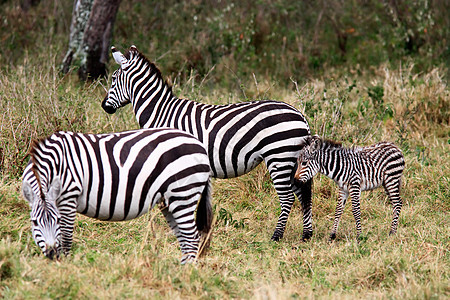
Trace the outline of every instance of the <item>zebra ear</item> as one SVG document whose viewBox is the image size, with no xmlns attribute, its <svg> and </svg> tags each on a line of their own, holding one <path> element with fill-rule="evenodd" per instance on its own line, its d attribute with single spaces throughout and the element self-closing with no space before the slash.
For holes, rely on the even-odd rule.
<svg viewBox="0 0 450 300">
<path fill-rule="evenodd" d="M 138 51 L 137 47 L 135 45 L 131 45 L 130 50 Z"/>
<path fill-rule="evenodd" d="M 61 194 L 61 182 L 59 178 L 57 176 L 53 181 L 48 191 L 47 195 L 47 199 L 50 201 L 55 201 Z"/>
<path fill-rule="evenodd" d="M 311 136 L 307 136 L 303 138 L 299 145 L 299 146 L 304 147 L 310 145 L 311 141 Z"/>
<path fill-rule="evenodd" d="M 33 203 L 34 199 L 34 193 L 32 188 L 29 182 L 25 181 L 24 181 L 22 185 L 22 191 L 24 198 L 28 201 L 30 205 Z"/>
<path fill-rule="evenodd" d="M 113 46 L 111 48 L 112 55 L 117 64 L 121 65 L 122 66 L 127 60 L 125 56 L 118 50 Z"/>
<path fill-rule="evenodd" d="M 315 150 L 319 150 L 320 149 L 322 145 L 322 141 L 319 136 L 315 135 L 312 137 L 311 144 L 311 148 Z"/>
</svg>

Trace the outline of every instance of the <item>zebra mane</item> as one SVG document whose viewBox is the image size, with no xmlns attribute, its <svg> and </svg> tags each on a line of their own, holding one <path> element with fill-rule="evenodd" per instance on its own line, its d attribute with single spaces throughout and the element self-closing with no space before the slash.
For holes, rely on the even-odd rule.
<svg viewBox="0 0 450 300">
<path fill-rule="evenodd" d="M 131 53 L 135 54 L 138 58 L 138 59 L 143 60 L 145 64 L 149 65 L 152 71 L 152 73 L 155 73 L 158 78 L 164 82 L 171 94 L 172 92 L 172 86 L 164 79 L 160 70 L 160 69 L 143 54 L 137 49 L 135 48 L 129 48 L 124 54 L 125 57 L 128 61 L 131 57 Z"/>
<path fill-rule="evenodd" d="M 328 139 L 321 139 L 323 146 L 327 148 L 345 148 L 342 145 L 342 143 L 332 140 Z"/>
<path fill-rule="evenodd" d="M 42 144 L 44 140 L 45 139 L 40 139 L 38 140 L 33 140 L 31 144 L 30 149 L 28 153 L 31 157 L 32 165 L 32 171 L 37 181 L 41 198 L 41 199 L 45 199 L 45 195 L 43 192 L 40 175 L 37 165 L 38 165 L 35 155 L 36 155 L 36 151 Z"/>
</svg>

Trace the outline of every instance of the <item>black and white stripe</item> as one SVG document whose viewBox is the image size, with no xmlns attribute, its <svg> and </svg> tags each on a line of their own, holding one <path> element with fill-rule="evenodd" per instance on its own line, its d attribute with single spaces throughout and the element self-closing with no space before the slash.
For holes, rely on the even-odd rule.
<svg viewBox="0 0 450 300">
<path fill-rule="evenodd" d="M 76 212 L 101 220 L 114 221 L 130 220 L 139 217 L 157 204 L 161 205 L 163 214 L 177 237 L 182 251 L 182 263 L 195 260 L 199 249 L 199 231 L 207 235 L 210 229 L 212 218 L 210 195 L 210 172 L 209 160 L 204 147 L 198 140 L 189 134 L 175 129 L 159 128 L 98 135 L 66 132 L 58 132 L 46 139 L 34 143 L 30 152 L 31 159 L 23 174 L 23 194 L 30 204 L 33 236 L 36 243 L 48 257 L 52 258 L 61 251 L 67 254 L 71 247 Z M 195 221 L 195 210 L 198 203 L 197 216 Z"/>
<path fill-rule="evenodd" d="M 111 89 L 101 105 L 107 113 L 113 113 L 120 107 L 131 103 L 138 122 L 141 128 L 170 127 L 181 129 L 194 135 L 206 146 L 214 178 L 225 178 L 237 177 L 254 169 L 261 161 L 265 162 L 279 197 L 281 206 L 281 213 L 272 240 L 279 240 L 283 235 L 288 216 L 295 198 L 294 193 L 301 200 L 303 211 L 303 238 L 307 239 L 312 235 L 311 214 L 311 182 L 301 184 L 292 180 L 296 161 L 301 148 L 300 144 L 305 137 L 310 135 L 310 130 L 306 119 L 298 110 L 287 104 L 275 101 L 258 101 L 224 105 L 209 105 L 178 98 L 173 94 L 170 86 L 164 81 L 158 68 L 136 49 L 133 45 L 124 56 L 113 47 L 112 52 L 116 61 L 121 67 L 113 73 Z"/>
<path fill-rule="evenodd" d="M 347 148 L 337 143 L 314 136 L 306 140 L 307 146 L 300 151 L 297 170 L 294 176 L 296 180 L 304 182 L 310 180 L 319 172 L 334 180 L 340 188 L 334 223 L 330 238 L 335 239 L 340 218 L 349 195 L 352 201 L 352 211 L 356 222 L 357 236 L 361 234 L 360 214 L 360 192 L 383 186 L 393 205 L 393 217 L 390 234 L 396 233 L 398 220 L 402 205 L 402 201 L 400 197 L 401 179 L 405 164 L 402 152 L 396 145 L 388 142 L 381 142 L 371 146 Z"/>
</svg>

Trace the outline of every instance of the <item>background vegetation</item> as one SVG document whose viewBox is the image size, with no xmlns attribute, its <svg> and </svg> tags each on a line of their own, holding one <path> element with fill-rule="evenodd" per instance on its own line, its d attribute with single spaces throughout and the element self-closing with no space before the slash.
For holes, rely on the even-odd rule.
<svg viewBox="0 0 450 300">
<path fill-rule="evenodd" d="M 367 145 L 383 139 L 396 142 L 404 152 L 407 163 L 402 194 L 404 202 L 397 236 L 388 236 L 392 205 L 380 189 L 362 195 L 363 241 L 356 243 L 353 217 L 348 207 L 345 211 L 336 242 L 328 242 L 337 195 L 336 186 L 323 176 L 316 177 L 313 201 L 314 235 L 310 242 L 301 242 L 301 208 L 295 203 L 284 238 L 280 243 L 269 242 L 279 211 L 278 199 L 263 165 L 240 179 L 214 180 L 214 198 L 216 222 L 210 250 L 195 266 L 179 266 L 179 247 L 157 209 L 139 219 L 124 223 L 106 223 L 78 216 L 72 255 L 55 263 L 44 258 L 31 238 L 27 205 L 20 194 L 20 178 L 32 139 L 49 135 L 57 129 L 100 133 L 138 128 L 131 109 L 127 107 L 110 117 L 99 107 L 109 80 L 83 83 L 73 74 L 62 77 L 58 70 L 67 46 L 72 2 L 43 0 L 25 12 L 16 1 L 0 1 L 0 296 L 7 298 L 230 298 L 270 299 L 315 297 L 350 298 L 446 298 L 450 296 L 449 270 L 450 146 L 448 70 L 449 60 L 449 1 L 338 1 L 310 3 L 301 1 L 171 1 L 157 2 L 125 1 L 121 4 L 115 26 L 114 44 L 123 50 L 133 43 L 157 64 L 174 85 L 174 90 L 179 96 L 215 104 L 269 98 L 291 103 L 306 115 L 314 132 L 343 142 L 347 145 L 358 144 Z M 111 62 L 110 71 L 117 67 Z"/>
</svg>

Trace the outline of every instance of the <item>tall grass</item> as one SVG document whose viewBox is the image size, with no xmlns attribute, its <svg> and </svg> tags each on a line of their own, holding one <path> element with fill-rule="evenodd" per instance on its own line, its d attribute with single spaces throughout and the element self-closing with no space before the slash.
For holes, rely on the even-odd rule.
<svg viewBox="0 0 450 300">
<path fill-rule="evenodd" d="M 56 55 L 48 53 L 37 59 L 26 56 L 20 64 L 0 73 L 1 112 L 0 117 L 0 151 L 1 155 L 0 196 L 0 295 L 5 298 L 113 298 L 241 298 L 274 299 L 315 297 L 324 298 L 445 298 L 450 296 L 449 215 L 450 208 L 449 93 L 443 70 L 438 68 L 425 73 L 414 73 L 412 66 L 397 68 L 381 66 L 372 74 L 330 74 L 326 77 L 292 85 L 289 89 L 280 88 L 268 79 L 253 75 L 240 78 L 240 90 L 231 93 L 217 85 L 203 85 L 207 77 L 190 76 L 184 83 L 174 85 L 176 94 L 208 103 L 229 103 L 255 98 L 269 98 L 287 102 L 300 109 L 309 119 L 313 132 L 342 141 L 347 145 L 372 143 L 381 140 L 397 142 L 405 152 L 406 164 L 402 194 L 404 205 L 400 217 L 398 234 L 388 237 L 392 208 L 381 189 L 361 195 L 363 240 L 357 243 L 353 218 L 348 206 L 343 215 L 337 239 L 333 244 L 328 241 L 337 197 L 337 187 L 325 177 L 316 178 L 314 186 L 313 211 L 314 234 L 310 242 L 301 242 L 302 224 L 301 208 L 296 201 L 288 223 L 284 239 L 277 243 L 269 242 L 280 210 L 277 197 L 265 168 L 261 165 L 247 176 L 226 180 L 215 180 L 213 197 L 216 220 L 210 249 L 196 265 L 180 266 L 178 244 L 161 214 L 155 210 L 136 220 L 120 223 L 101 222 L 77 215 L 72 254 L 56 262 L 45 259 L 31 237 L 28 206 L 20 193 L 20 175 L 27 161 L 26 155 L 31 140 L 51 134 L 55 129 L 98 133 L 137 128 L 131 108 L 127 107 L 111 117 L 103 112 L 100 105 L 106 83 L 101 81 L 90 84 L 80 83 L 74 76 L 58 77 Z"/>
</svg>

